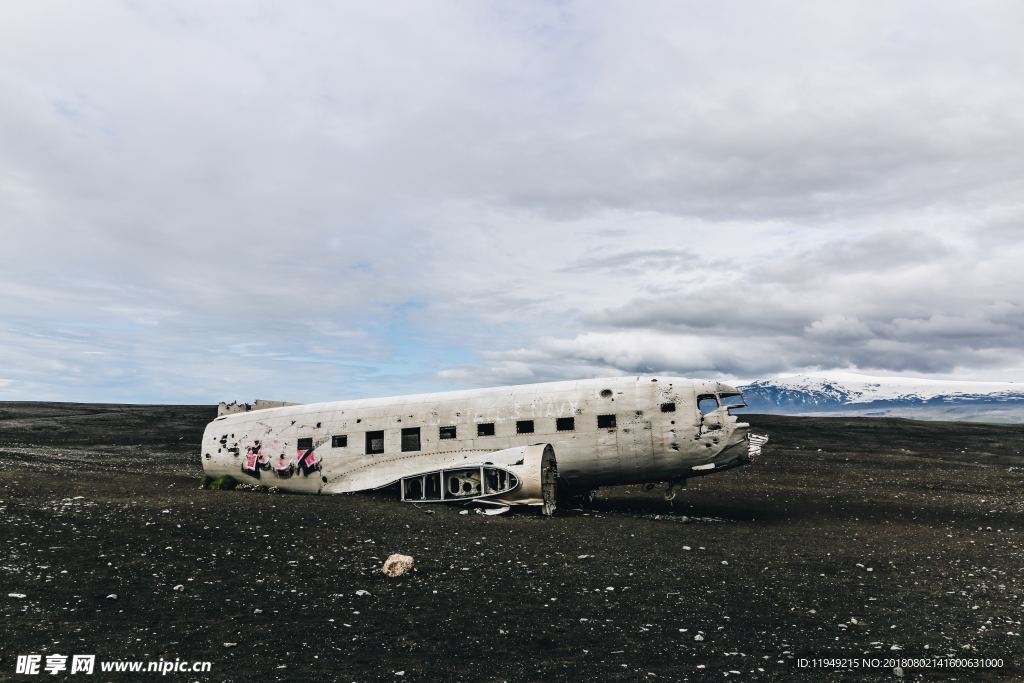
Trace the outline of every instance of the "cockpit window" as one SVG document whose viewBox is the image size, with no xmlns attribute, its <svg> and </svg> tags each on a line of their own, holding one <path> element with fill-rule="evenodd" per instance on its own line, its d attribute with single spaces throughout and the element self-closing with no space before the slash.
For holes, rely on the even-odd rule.
<svg viewBox="0 0 1024 683">
<path fill-rule="evenodd" d="M 703 395 L 698 397 L 698 409 L 702 415 L 706 415 L 718 409 L 719 405 L 717 398 L 713 395 Z"/>
<path fill-rule="evenodd" d="M 737 393 L 733 394 L 719 394 L 719 400 L 721 405 L 729 407 L 744 407 L 746 404 L 741 394 Z"/>
</svg>

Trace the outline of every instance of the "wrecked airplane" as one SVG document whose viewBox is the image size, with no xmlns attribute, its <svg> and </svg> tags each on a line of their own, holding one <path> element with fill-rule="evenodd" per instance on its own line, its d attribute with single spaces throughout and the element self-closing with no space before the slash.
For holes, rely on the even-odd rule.
<svg viewBox="0 0 1024 683">
<path fill-rule="evenodd" d="M 401 501 L 418 503 L 477 502 L 496 514 L 514 505 L 536 506 L 551 515 L 560 496 L 588 496 L 600 486 L 667 482 L 666 496 L 671 498 L 687 479 L 744 465 L 759 455 L 768 437 L 753 432 L 730 411 L 745 406 L 739 391 L 722 383 L 649 376 L 567 381 L 439 393 L 262 408 L 225 410 L 204 430 L 202 460 L 208 481 L 221 478 L 306 493 L 344 493 L 392 487 Z"/>
</svg>

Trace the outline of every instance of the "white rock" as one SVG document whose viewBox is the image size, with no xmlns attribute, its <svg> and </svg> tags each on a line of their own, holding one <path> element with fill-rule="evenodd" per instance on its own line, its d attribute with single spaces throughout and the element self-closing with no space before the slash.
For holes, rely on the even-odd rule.
<svg viewBox="0 0 1024 683">
<path fill-rule="evenodd" d="M 224 642 L 223 645 L 226 648 L 232 648 L 237 646 L 238 644 L 234 642 Z"/>
<path fill-rule="evenodd" d="M 390 577 L 396 577 L 405 574 L 414 569 L 415 565 L 415 561 L 412 556 L 397 554 L 393 554 L 385 560 L 382 569 L 383 573 Z"/>
<path fill-rule="evenodd" d="M 119 596 L 115 593 L 111 593 L 106 596 L 106 599 L 111 600 L 117 600 Z"/>
<path fill-rule="evenodd" d="M 694 637 L 694 640 L 699 642 L 704 640 L 704 636 L 700 634 L 696 634 Z"/>
<path fill-rule="evenodd" d="M 358 596 L 365 596 L 370 595 L 370 592 L 364 589 L 360 589 L 354 592 Z"/>
<path fill-rule="evenodd" d="M 26 594 L 18 593 L 9 593 L 8 596 L 13 598 L 22 599 L 27 597 Z"/>
<path fill-rule="evenodd" d="M 184 590 L 184 586 L 182 584 L 178 584 L 173 587 L 174 592 L 175 591 L 182 591 Z"/>
</svg>

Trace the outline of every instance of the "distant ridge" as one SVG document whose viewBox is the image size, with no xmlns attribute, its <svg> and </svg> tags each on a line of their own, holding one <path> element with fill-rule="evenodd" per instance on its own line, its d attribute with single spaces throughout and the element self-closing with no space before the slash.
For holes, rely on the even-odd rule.
<svg viewBox="0 0 1024 683">
<path fill-rule="evenodd" d="M 831 373 L 785 374 L 752 382 L 741 387 L 750 412 L 797 415 L 802 414 L 822 414 L 908 417 L 922 419 L 1024 423 L 1024 383 L 963 381 L 896 377 L 877 377 L 846 372 Z"/>
</svg>

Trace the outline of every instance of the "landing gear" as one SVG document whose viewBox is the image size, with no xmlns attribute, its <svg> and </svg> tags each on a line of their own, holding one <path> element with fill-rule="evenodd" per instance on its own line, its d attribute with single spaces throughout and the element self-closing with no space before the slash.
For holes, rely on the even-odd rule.
<svg viewBox="0 0 1024 683">
<path fill-rule="evenodd" d="M 686 481 L 685 477 L 680 479 L 670 480 L 667 484 L 666 489 L 664 494 L 665 500 L 670 502 L 675 499 L 679 489 L 686 488 Z"/>
</svg>

